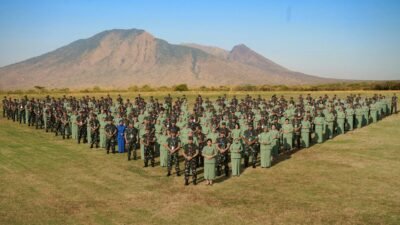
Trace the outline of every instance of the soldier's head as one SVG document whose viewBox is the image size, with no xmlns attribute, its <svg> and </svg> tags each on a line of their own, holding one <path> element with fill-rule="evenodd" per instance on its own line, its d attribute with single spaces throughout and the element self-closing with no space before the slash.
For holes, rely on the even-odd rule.
<svg viewBox="0 0 400 225">
<path fill-rule="evenodd" d="M 221 137 L 225 137 L 225 132 L 220 132 L 219 135 Z"/>
<path fill-rule="evenodd" d="M 272 124 L 271 128 L 272 130 L 276 130 L 276 125 L 274 124 Z"/>
<path fill-rule="evenodd" d="M 289 119 L 285 119 L 285 124 L 289 124 Z"/>
<path fill-rule="evenodd" d="M 172 137 L 176 137 L 176 131 L 175 130 L 171 130 L 170 134 L 171 134 Z"/>
<path fill-rule="evenodd" d="M 210 146 L 212 145 L 212 139 L 208 138 L 210 139 L 207 139 L 207 145 Z"/>
<path fill-rule="evenodd" d="M 132 121 L 130 122 L 129 123 L 129 127 L 132 128 L 133 128 L 134 124 L 134 122 Z"/>
<path fill-rule="evenodd" d="M 193 137 L 189 137 L 188 139 L 188 143 L 191 144 L 193 143 Z"/>
<path fill-rule="evenodd" d="M 149 134 L 150 133 L 150 129 L 147 127 L 145 130 L 146 134 Z"/>
<path fill-rule="evenodd" d="M 254 126 L 253 128 L 253 124 L 249 124 L 248 127 L 249 130 L 253 130 Z"/>
</svg>

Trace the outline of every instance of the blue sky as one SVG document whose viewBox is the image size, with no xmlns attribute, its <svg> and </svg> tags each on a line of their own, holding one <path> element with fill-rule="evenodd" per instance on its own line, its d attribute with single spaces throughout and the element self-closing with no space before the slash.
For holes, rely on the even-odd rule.
<svg viewBox="0 0 400 225">
<path fill-rule="evenodd" d="M 292 70 L 326 77 L 360 79 L 400 79 L 400 1 L 392 0 L 279 0 L 250 1 L 231 0 L 199 1 L 168 0 L 131 1 L 113 0 L 106 1 L 96 0 L 44 0 L 38 1 L 18 0 L 8 1 L 2 0 L 0 6 L 0 67 L 45 53 L 79 39 L 89 37 L 104 30 L 119 28 L 137 28 L 144 29 L 159 38 L 175 44 L 187 42 L 216 46 L 229 50 L 236 44 L 243 43 L 268 58 Z"/>
</svg>

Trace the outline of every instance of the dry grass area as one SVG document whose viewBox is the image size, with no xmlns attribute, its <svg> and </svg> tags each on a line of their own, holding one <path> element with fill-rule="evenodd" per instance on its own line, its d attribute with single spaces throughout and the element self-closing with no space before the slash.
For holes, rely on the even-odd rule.
<svg viewBox="0 0 400 225">
<path fill-rule="evenodd" d="M 295 153 L 268 169 L 246 169 L 240 177 L 219 180 L 211 187 L 205 186 L 203 181 L 196 186 L 183 186 L 183 177 L 166 177 L 166 168 L 143 168 L 142 161 L 127 161 L 124 154 L 106 155 L 104 150 L 90 150 L 87 145 L 78 145 L 70 140 L 65 140 L 0 118 L 0 224 L 400 224 L 400 115 L 395 115 L 364 128 L 339 136 L 332 140 Z"/>
</svg>

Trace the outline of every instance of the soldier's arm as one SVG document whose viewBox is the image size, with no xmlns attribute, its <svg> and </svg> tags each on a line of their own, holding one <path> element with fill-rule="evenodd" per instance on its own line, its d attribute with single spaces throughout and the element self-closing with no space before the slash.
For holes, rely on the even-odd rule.
<svg viewBox="0 0 400 225">
<path fill-rule="evenodd" d="M 188 159 L 188 157 L 185 152 L 186 151 L 182 151 L 182 155 L 183 155 L 185 159 Z"/>
<path fill-rule="evenodd" d="M 228 142 L 227 146 L 224 151 L 225 152 L 230 148 L 231 144 L 229 143 Z"/>
<path fill-rule="evenodd" d="M 197 157 L 199 153 L 199 149 L 197 148 L 195 153 L 192 158 L 193 158 Z"/>
</svg>

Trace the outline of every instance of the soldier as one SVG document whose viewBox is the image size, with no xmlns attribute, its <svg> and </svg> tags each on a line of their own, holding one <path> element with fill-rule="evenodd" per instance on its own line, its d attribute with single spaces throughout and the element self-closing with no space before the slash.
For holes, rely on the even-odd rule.
<svg viewBox="0 0 400 225">
<path fill-rule="evenodd" d="M 307 117 L 305 116 L 304 116 L 302 121 L 301 122 L 301 139 L 302 145 L 304 148 L 308 148 L 309 146 L 310 135 L 311 124 Z"/>
<path fill-rule="evenodd" d="M 261 165 L 261 168 L 268 168 L 271 166 L 271 162 L 272 144 L 272 137 L 270 132 L 269 131 L 267 126 L 265 126 L 262 133 L 258 135 L 258 140 L 260 144 Z"/>
<path fill-rule="evenodd" d="M 125 142 L 127 146 L 128 154 L 128 161 L 132 160 L 131 159 L 131 152 L 133 152 L 133 159 L 136 160 L 137 160 L 137 152 L 136 154 L 137 146 L 137 142 L 139 139 L 139 134 L 138 130 L 134 127 L 134 123 L 132 120 L 125 131 Z"/>
<path fill-rule="evenodd" d="M 355 118 L 356 118 L 355 122 L 356 126 L 358 129 L 362 127 L 362 121 L 364 112 L 363 111 L 360 105 L 357 105 L 355 112 Z"/>
<path fill-rule="evenodd" d="M 26 123 L 25 118 L 25 109 L 24 104 L 25 104 L 21 99 L 21 102 L 19 104 L 19 123 L 21 124 L 23 120 L 24 124 Z"/>
<path fill-rule="evenodd" d="M 393 94 L 392 98 L 391 111 L 392 114 L 397 114 L 397 105 L 398 99 L 396 95 L 397 94 Z"/>
<path fill-rule="evenodd" d="M 175 130 L 171 130 L 170 133 L 171 135 L 172 136 L 167 139 L 167 143 L 165 145 L 168 151 L 168 172 L 167 176 L 169 176 L 171 175 L 172 165 L 175 164 L 175 169 L 177 176 L 180 176 L 179 159 L 179 151 L 181 147 L 181 142 L 179 138 L 179 137 L 176 136 L 176 132 Z"/>
<path fill-rule="evenodd" d="M 94 143 L 97 149 L 99 146 L 99 137 L 100 123 L 98 119 L 97 120 L 97 115 L 93 113 L 91 118 L 89 122 L 91 138 L 91 143 L 90 148 L 93 148 Z"/>
<path fill-rule="evenodd" d="M 344 134 L 345 132 L 344 127 L 345 129 L 345 122 L 346 116 L 345 112 L 344 112 L 342 107 L 340 107 L 338 108 L 337 119 L 337 133 L 340 134 Z"/>
<path fill-rule="evenodd" d="M 325 124 L 325 122 L 324 118 L 323 118 L 320 110 L 319 109 L 317 115 L 314 119 L 315 129 L 315 135 L 317 139 L 317 143 L 322 143 L 324 141 L 323 136 L 323 132 Z"/>
<path fill-rule="evenodd" d="M 87 143 L 87 134 L 86 136 L 87 128 L 87 122 L 85 114 L 84 116 L 84 111 L 80 111 L 80 115 L 77 117 L 78 133 L 78 144 L 80 144 L 81 140 L 82 139 L 83 139 L 83 143 Z"/>
<path fill-rule="evenodd" d="M 145 132 L 142 137 L 141 140 L 141 144 L 145 145 L 144 146 L 145 155 L 144 162 L 144 167 L 148 167 L 148 163 L 149 161 L 151 162 L 151 166 L 154 167 L 155 163 L 154 156 L 154 149 L 156 141 L 156 139 L 153 132 L 152 133 L 149 127 L 146 127 Z"/>
<path fill-rule="evenodd" d="M 64 140 L 66 135 L 68 140 L 71 134 L 70 123 L 70 118 L 66 112 L 65 113 L 64 111 L 63 116 L 61 120 L 61 131 L 62 137 Z"/>
<path fill-rule="evenodd" d="M 202 128 L 199 124 L 195 129 L 194 136 L 196 137 L 198 144 L 198 146 L 199 150 L 203 148 L 206 144 L 205 142 L 206 136 L 202 131 Z M 202 167 L 204 163 L 204 159 L 201 154 L 198 154 L 197 159 L 197 165 L 198 167 Z"/>
<path fill-rule="evenodd" d="M 372 122 L 375 123 L 377 122 L 377 114 L 378 108 L 377 110 L 377 105 L 374 101 L 371 105 L 370 103 L 370 113 L 372 118 Z"/>
<path fill-rule="evenodd" d="M 192 181 L 195 186 L 197 183 L 197 160 L 196 160 L 199 153 L 199 150 L 197 145 L 193 143 L 193 137 L 189 137 L 188 140 L 187 145 L 186 143 L 183 147 L 184 151 L 183 152 L 183 156 L 185 159 L 185 185 L 189 185 L 189 181 L 190 171 L 192 174 Z"/>
<path fill-rule="evenodd" d="M 293 131 L 294 129 L 292 124 L 290 122 L 289 124 L 289 119 L 285 119 L 285 123 L 282 127 L 282 131 L 281 131 L 283 135 L 283 146 L 285 151 L 290 151 L 292 150 L 293 136 Z"/>
<path fill-rule="evenodd" d="M 109 151 L 111 147 L 111 149 L 113 154 L 115 154 L 115 145 L 117 132 L 117 128 L 116 127 L 113 123 L 113 122 L 112 118 L 107 118 L 107 120 L 108 124 L 105 126 L 106 138 L 106 146 L 107 154 L 109 154 Z M 79 142 L 79 139 L 78 140 Z"/>
<path fill-rule="evenodd" d="M 40 106 L 38 105 L 35 110 L 35 117 L 36 129 L 43 129 L 43 119 L 42 110 Z"/>
<path fill-rule="evenodd" d="M 7 109 L 8 101 L 6 96 L 5 95 L 2 101 L 3 114 L 3 118 L 7 117 L 6 116 Z"/>
<path fill-rule="evenodd" d="M 270 132 L 271 138 L 272 152 L 273 158 L 278 156 L 279 152 L 279 136 L 280 136 L 279 132 L 276 128 L 276 125 L 272 123 Z"/>
<path fill-rule="evenodd" d="M 332 139 L 333 137 L 334 130 L 335 116 L 333 112 L 333 109 L 329 109 L 325 116 L 326 132 L 325 134 L 327 139 Z"/>
<path fill-rule="evenodd" d="M 354 120 L 354 111 L 353 106 L 350 102 L 350 105 L 347 107 L 346 112 L 347 129 L 347 130 L 351 131 L 353 130 Z"/>
<path fill-rule="evenodd" d="M 362 121 L 363 119 L 362 125 L 365 126 L 369 124 L 369 108 L 367 104 L 367 103 L 364 102 L 362 108 L 363 113 L 363 117 Z"/>
<path fill-rule="evenodd" d="M 228 156 L 229 158 L 228 152 L 230 144 L 228 140 L 225 135 L 225 131 L 221 131 L 220 134 L 221 135 L 217 138 L 216 147 L 219 152 L 217 159 L 217 176 L 220 176 L 221 174 L 222 166 L 224 167 L 225 175 L 227 178 L 229 175 L 229 165 L 228 167 L 229 160 Z"/>
<path fill-rule="evenodd" d="M 248 128 L 244 133 L 242 140 L 243 140 L 245 144 L 244 161 L 244 166 L 248 168 L 250 154 L 252 156 L 252 160 L 253 168 L 256 168 L 257 154 L 257 150 L 255 144 L 257 141 L 257 135 L 254 129 L 253 128 L 253 124 L 249 123 Z"/>
<path fill-rule="evenodd" d="M 295 116 L 294 121 L 294 142 L 296 149 L 300 149 L 301 145 L 301 130 L 302 126 L 301 115 L 299 116 Z"/>
</svg>

